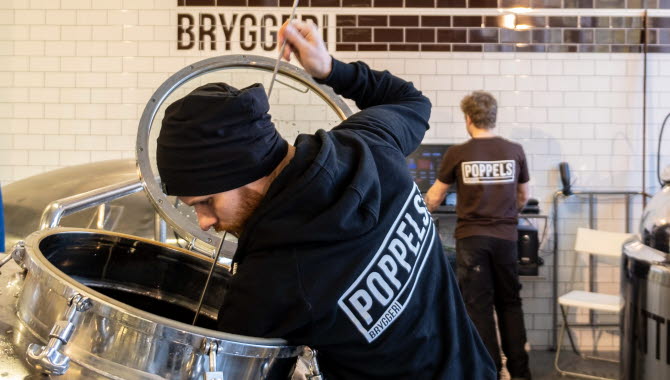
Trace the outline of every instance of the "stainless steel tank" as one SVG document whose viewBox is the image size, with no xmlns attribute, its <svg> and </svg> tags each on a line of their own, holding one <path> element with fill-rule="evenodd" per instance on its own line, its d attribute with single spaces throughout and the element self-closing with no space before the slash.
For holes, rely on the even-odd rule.
<svg viewBox="0 0 670 380">
<path fill-rule="evenodd" d="M 15 245 L 9 257 L 0 257 L 3 274 L 4 285 L 0 290 L 0 328 L 9 329 L 15 357 L 28 365 L 30 374 L 60 375 L 65 379 L 286 379 L 291 377 L 298 355 L 309 350 L 288 345 L 284 340 L 238 336 L 215 330 L 218 310 L 225 297 L 224 290 L 229 275 L 226 264 L 235 252 L 236 242 L 211 231 L 201 231 L 191 210 L 162 192 L 155 164 L 155 137 L 166 101 L 198 85 L 204 75 L 236 68 L 259 70 L 271 74 L 276 60 L 262 57 L 244 55 L 211 58 L 192 64 L 175 74 L 159 87 L 148 102 L 138 127 L 136 173 L 134 178 L 127 179 L 127 170 L 119 182 L 50 202 L 42 213 L 38 224 L 40 229 Z M 90 207 L 102 207 L 119 198 L 137 195 L 141 189 L 161 217 L 187 245 L 183 249 L 136 236 L 100 230 L 58 227 L 62 218 Z M 303 70 L 283 62 L 279 67 L 280 83 L 303 94 L 311 94 L 325 102 L 340 121 L 352 113 L 346 104 L 329 89 L 316 83 Z M 198 325 L 188 325 L 193 318 L 208 272 L 213 266 L 214 276 L 206 294 Z M 213 265 L 214 247 L 221 245 L 223 258 Z M 8 226 L 20 218 L 8 215 Z M 50 184 L 44 183 L 39 191 L 44 194 Z M 15 362 L 3 363 L 0 356 L 0 365 L 15 366 Z M 148 218 L 141 218 L 139 225 L 145 226 Z M 118 223 L 123 226 L 124 218 L 120 215 Z M 25 231 L 15 227 L 16 235 Z M 19 203 L 32 203 L 22 198 Z M 34 218 L 28 218 L 33 228 Z"/>
<path fill-rule="evenodd" d="M 66 378 L 125 378 L 148 379 L 152 378 L 189 379 L 202 378 L 211 365 L 231 379 L 285 379 L 289 377 L 300 351 L 280 339 L 263 339 L 241 336 L 215 331 L 218 310 L 224 298 L 225 283 L 230 276 L 227 267 L 217 266 L 196 327 L 190 325 L 212 261 L 188 251 L 127 235 L 93 230 L 55 228 L 31 234 L 23 244 L 19 243 L 11 254 L 26 271 L 17 309 L 18 324 L 12 340 L 19 352 L 27 352 L 26 361 L 44 373 L 64 374 Z M 211 363 L 209 353 L 212 346 L 217 346 Z"/>
<path fill-rule="evenodd" d="M 641 225 L 640 237 L 627 242 L 623 247 L 621 291 L 625 303 L 621 318 L 621 364 L 622 380 L 641 380 L 670 379 L 670 251 L 668 247 L 670 227 L 670 184 L 666 183 L 660 192 L 653 197 L 644 210 Z"/>
</svg>

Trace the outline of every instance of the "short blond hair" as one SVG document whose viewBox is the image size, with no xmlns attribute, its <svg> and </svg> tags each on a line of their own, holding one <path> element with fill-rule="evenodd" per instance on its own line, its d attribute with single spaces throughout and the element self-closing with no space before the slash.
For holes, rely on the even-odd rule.
<svg viewBox="0 0 670 380">
<path fill-rule="evenodd" d="M 497 101 L 490 93 L 483 91 L 476 91 L 471 94 L 463 98 L 460 104 L 461 109 L 464 114 L 470 117 L 471 121 L 477 128 L 486 129 L 491 129 L 495 127 L 497 114 Z"/>
</svg>

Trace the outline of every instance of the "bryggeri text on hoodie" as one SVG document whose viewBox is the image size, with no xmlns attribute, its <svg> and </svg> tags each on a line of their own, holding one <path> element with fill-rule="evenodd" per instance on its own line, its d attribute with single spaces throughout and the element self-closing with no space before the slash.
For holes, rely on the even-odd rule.
<svg viewBox="0 0 670 380">
<path fill-rule="evenodd" d="M 372 342 L 392 324 L 404 310 L 410 300 L 434 242 L 436 230 L 418 187 L 414 185 L 402 208 L 375 255 L 363 272 L 352 284 L 339 299 L 338 304 L 362 334 L 368 342 Z"/>
</svg>

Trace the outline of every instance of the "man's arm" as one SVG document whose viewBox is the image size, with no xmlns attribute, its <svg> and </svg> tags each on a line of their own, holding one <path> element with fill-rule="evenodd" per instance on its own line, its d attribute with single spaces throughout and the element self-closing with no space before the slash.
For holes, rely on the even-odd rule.
<svg viewBox="0 0 670 380">
<path fill-rule="evenodd" d="M 517 185 L 517 209 L 520 210 L 525 206 L 529 198 L 529 187 L 528 182 L 524 182 L 526 183 L 521 183 Z"/>
<path fill-rule="evenodd" d="M 307 72 L 320 82 L 332 87 L 335 92 L 343 96 L 354 100 L 359 108 L 365 111 L 352 116 L 346 122 L 346 128 L 368 132 L 379 136 L 402 151 L 405 157 L 414 151 L 423 138 L 425 132 L 429 127 L 428 123 L 431 107 L 430 101 L 410 83 L 389 73 L 372 70 L 364 62 L 344 63 L 331 57 L 327 51 L 320 34 L 313 24 L 301 22 L 286 23 L 280 30 L 279 41 L 287 40 L 290 50 L 283 53 L 287 59 L 292 51 Z"/>
<path fill-rule="evenodd" d="M 529 186 L 528 184 L 530 179 L 528 167 L 525 154 L 522 147 L 519 144 L 520 152 L 520 157 L 518 161 L 519 165 L 519 173 L 517 189 L 517 210 L 521 211 L 526 204 L 529 198 Z"/>
<path fill-rule="evenodd" d="M 425 196 L 425 202 L 429 211 L 432 212 L 441 204 L 445 197 L 450 185 L 442 182 L 440 180 L 436 180 L 434 184 L 429 189 Z"/>
</svg>

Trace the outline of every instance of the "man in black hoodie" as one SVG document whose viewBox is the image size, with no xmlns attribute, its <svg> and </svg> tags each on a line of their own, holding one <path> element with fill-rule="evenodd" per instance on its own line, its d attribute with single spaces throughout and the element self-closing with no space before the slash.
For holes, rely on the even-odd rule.
<svg viewBox="0 0 670 380">
<path fill-rule="evenodd" d="M 233 231 L 239 238 L 232 275 L 218 319 L 220 330 L 250 336 L 283 338 L 292 344 L 307 345 L 318 350 L 321 369 L 327 379 L 496 379 L 496 369 L 466 312 L 435 227 L 421 195 L 407 169 L 405 157 L 417 148 L 427 129 L 431 103 L 413 85 L 386 72 L 373 71 L 363 62 L 346 64 L 330 57 L 315 26 L 297 21 L 283 26 L 279 38 L 288 42 L 284 58 L 288 59 L 292 51 L 309 74 L 345 97 L 355 100 L 361 110 L 328 132 L 321 130 L 313 135 L 301 135 L 289 146 L 277 133 L 268 117 L 269 103 L 260 84 L 238 90 L 223 83 L 204 85 L 168 107 L 158 141 L 157 162 L 165 191 L 194 206 L 201 228 Z"/>
</svg>

